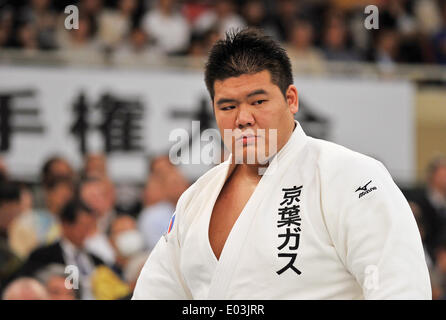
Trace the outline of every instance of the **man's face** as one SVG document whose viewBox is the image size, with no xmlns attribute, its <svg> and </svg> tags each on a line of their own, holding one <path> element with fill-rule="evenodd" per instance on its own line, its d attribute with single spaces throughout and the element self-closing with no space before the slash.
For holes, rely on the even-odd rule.
<svg viewBox="0 0 446 320">
<path fill-rule="evenodd" d="M 280 150 L 287 141 L 294 128 L 294 114 L 298 109 L 298 103 L 297 90 L 293 84 L 288 87 L 285 98 L 277 85 L 271 82 L 271 76 L 269 71 L 265 70 L 255 74 L 247 74 L 216 81 L 214 85 L 214 106 L 216 121 L 225 144 L 234 155 L 236 148 L 238 153 L 242 147 L 244 160 L 248 152 L 258 154 L 258 152 L 268 157 Z M 225 136 L 225 131 L 229 129 L 234 131 L 234 137 Z M 273 134 L 277 131 L 277 139 Z M 245 137 L 251 133 L 251 137 Z M 270 155 L 270 143 L 272 148 Z"/>
<path fill-rule="evenodd" d="M 69 164 L 65 161 L 60 159 L 56 161 L 51 165 L 51 174 L 54 176 L 63 176 L 70 177 L 73 175 L 73 171 Z"/>
<path fill-rule="evenodd" d="M 47 290 L 50 296 L 51 301 L 52 300 L 75 300 L 74 290 L 68 289 L 65 285 L 65 278 L 60 276 L 53 276 L 48 280 L 47 285 Z"/>
<path fill-rule="evenodd" d="M 86 183 L 86 184 L 82 186 L 81 191 L 81 197 L 84 202 L 97 213 L 101 217 L 105 216 L 113 207 L 113 200 L 108 192 L 106 182 L 103 180 Z"/>
<path fill-rule="evenodd" d="M 50 203 L 54 204 L 55 209 L 57 207 L 59 212 L 55 212 L 55 213 L 59 213 L 60 211 L 64 206 L 73 196 L 74 190 L 73 191 L 73 186 L 68 183 L 60 183 L 51 190 L 48 193 L 47 198 Z"/>
<path fill-rule="evenodd" d="M 13 221 L 15 219 L 19 216 L 22 211 L 22 209 L 20 201 L 9 201 L 0 205 L 0 228 L 2 228 L 7 229 Z"/>
<path fill-rule="evenodd" d="M 68 238 L 73 244 L 79 248 L 82 248 L 86 239 L 91 233 L 94 226 L 96 222 L 95 217 L 85 212 L 81 212 L 77 217 L 76 220 L 73 224 L 63 223 L 62 226 L 64 236 Z"/>
</svg>

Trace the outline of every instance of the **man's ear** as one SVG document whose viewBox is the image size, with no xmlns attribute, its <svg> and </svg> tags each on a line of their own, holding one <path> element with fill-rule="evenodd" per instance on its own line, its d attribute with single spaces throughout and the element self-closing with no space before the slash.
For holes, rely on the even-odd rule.
<svg viewBox="0 0 446 320">
<path fill-rule="evenodd" d="M 290 85 L 287 90 L 286 93 L 286 98 L 287 102 L 290 112 L 294 114 L 297 112 L 298 112 L 298 104 L 299 106 L 298 98 L 298 94 L 297 89 L 294 85 Z"/>
</svg>

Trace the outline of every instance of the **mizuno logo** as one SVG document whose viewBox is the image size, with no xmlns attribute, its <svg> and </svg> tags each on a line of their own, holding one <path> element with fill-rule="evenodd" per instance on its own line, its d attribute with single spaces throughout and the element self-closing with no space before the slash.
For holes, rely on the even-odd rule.
<svg viewBox="0 0 446 320">
<path fill-rule="evenodd" d="M 355 192 L 361 191 L 359 195 L 359 199 L 360 198 L 365 195 L 377 189 L 376 187 L 372 187 L 369 189 L 367 189 L 368 185 L 373 181 L 371 179 L 368 183 L 361 187 L 358 187 Z"/>
</svg>

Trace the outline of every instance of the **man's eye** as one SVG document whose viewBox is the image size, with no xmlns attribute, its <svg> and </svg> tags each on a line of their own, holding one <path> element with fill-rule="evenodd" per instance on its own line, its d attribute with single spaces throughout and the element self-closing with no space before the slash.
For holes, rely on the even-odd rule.
<svg viewBox="0 0 446 320">
<path fill-rule="evenodd" d="M 255 105 L 259 105 L 264 103 L 265 102 L 267 101 L 265 100 L 258 100 L 253 103 Z"/>
<path fill-rule="evenodd" d="M 221 108 L 221 110 L 226 111 L 226 110 L 230 110 L 236 107 L 234 106 L 229 106 Z"/>
</svg>

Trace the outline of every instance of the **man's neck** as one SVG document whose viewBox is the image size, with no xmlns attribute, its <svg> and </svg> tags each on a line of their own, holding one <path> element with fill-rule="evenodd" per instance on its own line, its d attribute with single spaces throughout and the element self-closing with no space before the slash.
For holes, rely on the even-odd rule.
<svg viewBox="0 0 446 320">
<path fill-rule="evenodd" d="M 62 242 L 67 246 L 77 251 L 82 251 L 83 249 L 83 247 L 80 247 L 77 245 L 66 236 L 65 235 L 62 239 Z"/>
<path fill-rule="evenodd" d="M 248 180 L 250 182 L 257 184 L 260 180 L 262 176 L 259 172 L 261 171 L 260 168 L 262 167 L 267 168 L 267 165 L 263 166 L 255 164 L 250 165 L 246 164 L 239 164 L 235 169 L 234 175 L 235 174 L 242 176 Z"/>
</svg>

